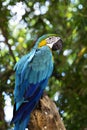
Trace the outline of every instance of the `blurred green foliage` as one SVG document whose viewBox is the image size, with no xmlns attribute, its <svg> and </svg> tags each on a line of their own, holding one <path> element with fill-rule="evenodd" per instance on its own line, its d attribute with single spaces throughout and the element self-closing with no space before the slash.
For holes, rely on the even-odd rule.
<svg viewBox="0 0 87 130">
<path fill-rule="evenodd" d="M 49 85 L 46 90 L 48 94 L 55 102 L 64 121 L 67 130 L 83 130 L 87 129 L 87 35 L 87 2 L 84 0 L 45 0 L 41 1 L 31 0 L 33 1 L 25 0 L 26 1 L 20 0 L 16 1 L 12 0 L 0 0 L 0 72 L 0 104 L 2 104 L 0 110 L 0 129 L 6 129 L 10 126 L 7 122 L 3 128 L 4 118 L 4 113 L 3 115 L 4 104 L 5 101 L 3 97 L 3 92 L 7 94 L 11 97 L 13 103 L 14 76 L 14 72 L 13 69 L 14 65 L 19 59 L 23 55 L 29 52 L 29 51 L 33 46 L 38 37 L 44 34 L 49 33 L 56 33 L 62 38 L 63 42 L 63 49 L 60 55 L 54 53 L 55 63 L 54 71 L 52 77 L 50 78 Z"/>
</svg>

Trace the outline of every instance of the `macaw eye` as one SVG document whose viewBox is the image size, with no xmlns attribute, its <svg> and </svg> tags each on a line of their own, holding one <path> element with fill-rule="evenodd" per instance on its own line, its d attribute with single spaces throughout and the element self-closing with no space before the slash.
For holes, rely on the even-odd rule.
<svg viewBox="0 0 87 130">
<path fill-rule="evenodd" d="M 53 36 L 46 39 L 46 40 L 48 44 L 51 44 L 55 42 L 56 40 L 57 42 L 57 37 Z"/>
</svg>

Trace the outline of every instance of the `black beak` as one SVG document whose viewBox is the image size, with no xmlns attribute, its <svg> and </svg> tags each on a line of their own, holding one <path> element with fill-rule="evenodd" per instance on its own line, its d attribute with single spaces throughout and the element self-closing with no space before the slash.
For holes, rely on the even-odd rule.
<svg viewBox="0 0 87 130">
<path fill-rule="evenodd" d="M 62 40 L 60 39 L 55 43 L 53 45 L 52 50 L 55 51 L 59 50 L 60 52 L 62 49 Z"/>
</svg>

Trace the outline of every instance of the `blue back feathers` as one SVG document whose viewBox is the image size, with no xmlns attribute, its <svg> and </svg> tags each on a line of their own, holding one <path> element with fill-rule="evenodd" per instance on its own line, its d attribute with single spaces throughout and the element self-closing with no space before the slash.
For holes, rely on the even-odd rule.
<svg viewBox="0 0 87 130">
<path fill-rule="evenodd" d="M 52 55 L 50 48 L 46 46 L 39 48 L 35 47 L 37 46 L 38 42 L 37 42 L 36 46 L 32 49 L 30 53 L 24 56 L 16 63 L 15 68 L 16 73 L 15 74 L 15 85 L 14 96 L 16 107 L 14 111 L 14 113 L 13 117 L 12 122 L 15 123 L 15 127 L 14 130 L 25 130 L 26 127 L 29 121 L 30 115 L 30 114 L 35 107 L 39 100 L 41 96 L 42 95 L 45 88 L 47 86 L 48 80 L 51 75 L 53 70 L 53 66 Z"/>
</svg>

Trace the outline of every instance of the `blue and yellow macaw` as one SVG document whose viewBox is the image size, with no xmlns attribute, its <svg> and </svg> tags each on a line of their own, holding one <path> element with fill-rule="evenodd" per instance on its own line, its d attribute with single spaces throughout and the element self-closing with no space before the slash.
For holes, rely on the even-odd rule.
<svg viewBox="0 0 87 130">
<path fill-rule="evenodd" d="M 30 115 L 33 109 L 34 109 L 42 95 L 45 88 L 47 86 L 48 80 L 52 73 L 53 69 L 53 60 L 52 51 L 61 50 L 62 46 L 62 40 L 57 35 L 53 34 L 46 34 L 39 38 L 36 43 L 32 50 L 28 54 L 24 56 L 16 63 L 15 68 L 16 73 L 15 76 L 15 81 L 14 98 L 15 101 L 14 110 L 12 122 L 16 125 L 15 126 L 14 130 L 25 130 L 26 126 L 27 127 L 30 117 Z"/>
</svg>

